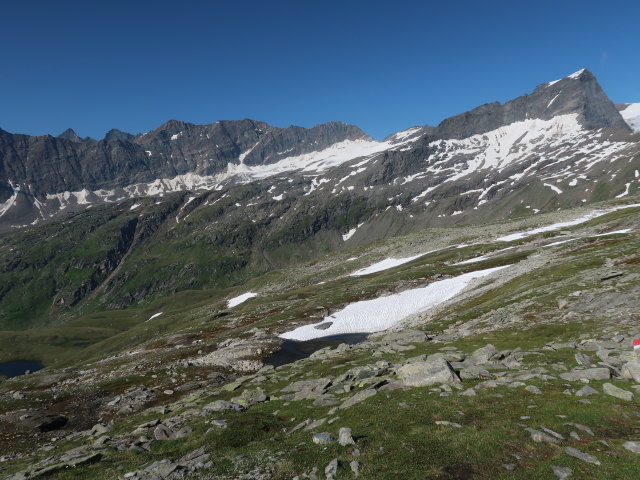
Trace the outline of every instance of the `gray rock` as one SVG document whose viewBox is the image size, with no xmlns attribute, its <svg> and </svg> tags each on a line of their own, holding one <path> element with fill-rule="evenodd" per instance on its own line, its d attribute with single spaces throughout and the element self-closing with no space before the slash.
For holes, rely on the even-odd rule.
<svg viewBox="0 0 640 480">
<path fill-rule="evenodd" d="M 446 421 L 435 421 L 435 424 L 445 426 L 450 426 L 456 428 L 462 428 L 462 425 L 459 424 L 454 422 Z"/>
<path fill-rule="evenodd" d="M 491 344 L 487 344 L 485 347 L 480 348 L 473 352 L 470 358 L 475 364 L 480 364 L 487 363 L 492 359 L 490 358 L 494 357 L 498 352 L 497 348 Z"/>
<path fill-rule="evenodd" d="M 546 433 L 560 440 L 564 440 L 564 436 L 546 427 L 542 426 L 540 428 Z"/>
<path fill-rule="evenodd" d="M 630 379 L 634 380 L 636 383 L 640 383 L 640 360 L 634 360 L 629 362 L 628 362 L 622 366 L 621 370 L 621 374 L 623 378 Z"/>
<path fill-rule="evenodd" d="M 590 369 L 578 370 L 574 370 L 570 372 L 562 373 L 559 376 L 561 379 L 569 381 L 577 381 L 585 379 L 588 380 L 605 380 L 611 378 L 611 371 L 607 368 L 588 368 Z"/>
<path fill-rule="evenodd" d="M 584 367 L 589 368 L 594 363 L 592 358 L 589 356 L 583 353 L 576 353 L 575 355 L 575 359 L 578 364 Z M 560 468 L 562 467 L 557 467 Z"/>
<path fill-rule="evenodd" d="M 322 433 L 317 433 L 313 435 L 312 440 L 315 444 L 324 445 L 324 444 L 328 444 L 332 442 L 332 438 L 330 434 L 326 432 L 320 432 Z"/>
<path fill-rule="evenodd" d="M 541 395 L 542 393 L 542 391 L 537 387 L 533 385 L 529 385 L 523 389 L 527 391 L 528 392 L 537 395 Z"/>
<path fill-rule="evenodd" d="M 551 466 L 552 469 L 558 480 L 565 480 L 569 478 L 572 474 L 573 473 L 571 469 L 567 467 L 555 466 Z"/>
<path fill-rule="evenodd" d="M 183 438 L 187 436 L 193 431 L 191 427 L 185 426 L 174 432 L 171 438 L 174 439 L 178 439 Z"/>
<path fill-rule="evenodd" d="M 211 425 L 222 429 L 227 428 L 227 421 L 224 419 L 219 419 L 215 420 L 212 420 L 209 422 Z"/>
<path fill-rule="evenodd" d="M 594 456 L 590 454 L 582 452 L 572 447 L 565 447 L 564 452 L 573 457 L 577 458 L 583 461 L 596 465 L 601 465 L 600 461 Z"/>
<path fill-rule="evenodd" d="M 94 436 L 101 436 L 105 434 L 111 430 L 111 427 L 107 425 L 101 423 L 97 423 L 99 424 L 94 425 L 91 430 L 91 435 Z"/>
<path fill-rule="evenodd" d="M 558 439 L 550 435 L 537 430 L 532 428 L 526 428 L 525 430 L 530 433 L 531 439 L 535 442 L 540 443 L 544 442 L 549 443 L 558 443 Z"/>
<path fill-rule="evenodd" d="M 206 405 L 203 409 L 205 413 L 214 412 L 222 412 L 227 410 L 242 411 L 246 408 L 236 403 L 223 400 L 217 400 Z"/>
<path fill-rule="evenodd" d="M 261 387 L 252 390 L 248 389 L 244 390 L 242 394 L 238 397 L 233 398 L 231 401 L 246 408 L 254 405 L 258 403 L 266 402 L 269 398 Z"/>
<path fill-rule="evenodd" d="M 640 455 L 640 442 L 636 441 L 627 441 L 621 446 L 627 450 Z"/>
<path fill-rule="evenodd" d="M 605 394 L 618 398 L 622 400 L 629 401 L 633 400 L 633 393 L 622 389 L 610 383 L 605 383 L 603 386 L 603 390 Z"/>
<path fill-rule="evenodd" d="M 348 408 L 369 398 L 377 394 L 377 391 L 374 389 L 367 389 L 357 393 L 348 399 L 338 408 L 343 409 Z"/>
<path fill-rule="evenodd" d="M 587 433 L 592 436 L 595 436 L 594 432 L 588 427 L 584 425 L 576 423 L 572 423 L 571 422 L 564 424 L 567 425 L 572 426 L 582 431 Z"/>
<path fill-rule="evenodd" d="M 350 428 L 346 427 L 343 427 L 339 429 L 338 441 L 341 446 L 354 445 L 355 445 L 355 442 L 352 436 L 352 433 Z"/>
<path fill-rule="evenodd" d="M 587 385 L 585 385 L 585 386 L 579 389 L 575 394 L 577 396 L 588 396 L 593 395 L 598 393 L 598 391 L 591 387 Z"/>
<path fill-rule="evenodd" d="M 403 383 L 408 386 L 418 387 L 427 386 L 438 384 L 453 384 L 460 383 L 460 380 L 448 362 L 442 358 L 434 358 L 428 361 L 412 363 L 404 365 L 397 370 L 398 376 Z"/>
<path fill-rule="evenodd" d="M 351 470 L 353 473 L 355 477 L 359 476 L 359 469 L 360 465 L 358 461 L 354 460 L 349 463 Z"/>
<path fill-rule="evenodd" d="M 156 440 L 168 440 L 172 439 L 173 431 L 166 426 L 162 424 L 160 424 L 154 429 L 154 433 L 153 433 Z"/>
<path fill-rule="evenodd" d="M 603 281 L 619 277 L 625 274 L 621 271 L 610 271 L 603 274 L 600 278 L 600 280 Z"/>
<path fill-rule="evenodd" d="M 325 330 L 329 328 L 333 323 L 328 321 L 329 322 L 324 322 L 314 326 L 315 329 L 320 330 Z"/>
<path fill-rule="evenodd" d="M 332 378 L 318 378 L 320 379 L 306 380 L 302 380 L 294 382 L 284 387 L 281 391 L 286 393 L 289 392 L 305 392 L 303 391 L 321 392 L 325 390 L 332 382 Z"/>
<path fill-rule="evenodd" d="M 325 467 L 325 473 L 327 480 L 333 479 L 337 473 L 338 465 L 338 460 L 339 459 L 335 458 Z"/>
<path fill-rule="evenodd" d="M 467 379 L 485 379 L 493 377 L 490 372 L 484 368 L 474 365 L 470 365 L 468 366 L 463 366 L 460 371 L 460 378 L 464 380 Z"/>
<path fill-rule="evenodd" d="M 103 435 L 95 440 L 94 445 L 95 446 L 102 446 L 109 442 L 111 439 L 112 438 L 106 435 Z"/>
</svg>

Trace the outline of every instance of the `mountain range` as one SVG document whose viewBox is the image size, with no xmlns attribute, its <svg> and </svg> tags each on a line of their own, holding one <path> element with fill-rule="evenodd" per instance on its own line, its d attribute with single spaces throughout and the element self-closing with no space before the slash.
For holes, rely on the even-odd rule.
<svg viewBox="0 0 640 480">
<path fill-rule="evenodd" d="M 446 119 L 435 127 L 416 127 L 391 135 L 379 143 L 354 126 L 336 122 L 324 124 L 308 129 L 297 127 L 278 128 L 253 120 L 223 121 L 203 126 L 172 120 L 150 132 L 134 135 L 111 129 L 102 140 L 81 139 L 70 129 L 57 137 L 17 135 L 0 130 L 0 227 L 3 231 L 56 218 L 62 213 L 106 202 L 117 202 L 131 198 L 159 196 L 178 191 L 219 191 L 234 185 L 259 181 L 268 183 L 273 195 L 254 198 L 253 204 L 284 195 L 298 197 L 350 192 L 354 196 L 391 198 L 386 206 L 407 209 L 414 215 L 427 215 L 437 224 L 460 220 L 452 217 L 463 214 L 465 219 L 506 216 L 519 204 L 534 211 L 601 200 L 635 188 L 635 176 L 622 160 L 638 154 L 638 104 L 612 104 L 590 71 L 581 70 L 565 78 L 537 86 L 533 92 L 502 104 L 494 102 Z M 483 205 L 491 205 L 492 213 L 476 214 Z M 287 173 L 286 185 L 278 176 Z"/>
<path fill-rule="evenodd" d="M 149 133 L 133 135 L 112 129 L 102 140 L 81 139 L 70 129 L 57 137 L 16 135 L 0 130 L 0 229 L 5 232 L 0 257 L 0 326 L 17 329 L 66 321 L 86 311 L 126 308 L 185 290 L 230 287 L 265 272 L 324 254 L 427 228 L 483 223 L 529 216 L 636 194 L 640 177 L 640 133 L 634 133 L 637 104 L 613 105 L 589 70 L 581 70 L 565 78 L 536 86 L 533 92 L 502 104 L 493 102 L 444 120 L 437 126 L 415 126 L 376 142 L 355 126 L 334 122 L 307 129 L 299 127 L 276 128 L 254 120 L 222 121 L 205 126 L 171 120 Z"/>
</svg>

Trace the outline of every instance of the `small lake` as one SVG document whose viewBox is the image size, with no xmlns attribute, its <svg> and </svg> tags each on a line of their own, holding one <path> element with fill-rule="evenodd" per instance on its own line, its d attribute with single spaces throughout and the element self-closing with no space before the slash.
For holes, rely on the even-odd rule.
<svg viewBox="0 0 640 480">
<path fill-rule="evenodd" d="M 335 347 L 343 343 L 350 344 L 355 344 L 363 341 L 370 335 L 367 333 L 352 333 L 350 334 L 343 334 L 323 337 L 306 341 L 284 340 L 279 350 L 274 352 L 270 357 L 265 360 L 265 363 L 275 367 L 291 363 L 300 359 L 307 358 L 316 351 L 326 347 Z"/>
<path fill-rule="evenodd" d="M 0 377 L 5 377 L 10 378 L 22 375 L 28 370 L 34 372 L 43 368 L 43 364 L 39 361 L 35 360 L 29 361 L 22 361 L 0 362 Z"/>
</svg>

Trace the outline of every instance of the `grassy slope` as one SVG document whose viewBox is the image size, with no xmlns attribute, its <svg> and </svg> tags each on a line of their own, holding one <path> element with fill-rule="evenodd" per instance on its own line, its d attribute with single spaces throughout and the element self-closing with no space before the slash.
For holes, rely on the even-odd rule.
<svg viewBox="0 0 640 480">
<path fill-rule="evenodd" d="M 552 478 L 550 465 L 570 466 L 576 478 L 634 478 L 640 466 L 640 458 L 620 448 L 621 440 L 637 437 L 639 402 L 630 403 L 599 395 L 587 406 L 573 396 L 564 395 L 565 382 L 558 380 L 543 381 L 526 382 L 539 386 L 545 394 L 541 397 L 505 387 L 484 390 L 476 397 L 440 396 L 427 388 L 382 392 L 364 403 L 337 413 L 338 422 L 318 429 L 336 435 L 339 426 L 349 426 L 357 438 L 364 478 L 506 478 Z M 520 252 L 504 254 L 499 259 L 457 266 L 451 263 L 503 248 L 504 244 L 482 244 L 430 254 L 400 267 L 364 277 L 340 277 L 362 264 L 318 260 L 304 269 L 268 273 L 235 290 L 208 292 L 184 292 L 137 312 L 111 312 L 89 315 L 65 328 L 111 328 L 124 332 L 82 350 L 80 364 L 151 341 L 160 346 L 162 337 L 179 332 L 202 336 L 234 336 L 256 326 L 279 329 L 293 320 L 304 320 L 319 307 L 334 309 L 350 301 L 421 283 L 435 273 L 456 275 L 467 270 L 514 262 L 535 254 L 536 247 L 528 245 L 542 238 L 558 236 L 556 231 L 513 243 L 523 245 Z M 535 306 L 522 312 L 526 325 L 478 334 L 450 343 L 468 353 L 489 342 L 501 349 L 541 350 L 547 342 L 574 340 L 582 334 L 599 338 L 605 330 L 629 329 L 598 313 L 565 320 L 557 303 L 573 291 L 603 288 L 597 275 L 610 259 L 631 278 L 624 288 L 638 284 L 640 239 L 636 233 L 609 237 L 587 238 L 539 252 L 554 259 L 540 270 L 526 273 L 486 293 L 442 310 L 425 328 L 435 334 L 458 322 L 470 321 L 503 308 L 531 302 Z M 275 400 L 251 408 L 246 414 L 224 414 L 230 425 L 226 430 L 208 432 L 204 422 L 192 423 L 195 433 L 182 441 L 154 442 L 151 452 L 109 452 L 108 458 L 96 465 L 57 474 L 52 478 L 86 478 L 107 479 L 166 457 L 175 459 L 202 444 L 215 453 L 211 474 L 233 475 L 236 455 L 246 455 L 247 468 L 262 463 L 265 450 L 279 457 L 273 478 L 290 478 L 316 466 L 322 468 L 335 456 L 342 461 L 339 477 L 349 478 L 346 465 L 353 458 L 350 447 L 312 445 L 309 432 L 283 433 L 305 418 L 330 418 L 326 407 L 315 407 L 307 401 L 289 402 Z M 264 386 L 272 396 L 287 383 L 300 378 L 339 374 L 355 365 L 372 363 L 371 355 L 367 352 L 346 355 L 328 363 L 305 361 L 278 369 L 281 381 Z M 581 432 L 581 439 L 564 442 L 598 457 L 603 463 L 599 468 L 568 457 L 557 446 L 532 443 L 521 425 L 550 428 L 567 436 L 570 430 L 566 422 L 584 423 L 597 433 L 595 438 Z M 616 212 L 571 229 L 574 233 L 609 231 L 627 227 L 638 228 L 638 208 Z M 274 294 L 250 300 L 232 312 L 241 327 L 229 329 L 226 318 L 212 318 L 224 308 L 223 297 L 271 285 Z M 525 358 L 526 367 L 550 367 L 560 361 L 574 365 L 570 349 Z M 375 358 L 393 361 L 423 353 L 434 353 L 442 344 L 427 343 L 402 354 L 386 354 Z M 147 384 L 148 377 L 119 377 L 101 385 L 114 392 L 135 384 Z M 123 432 L 157 414 L 144 413 L 118 422 L 116 428 Z M 435 425 L 435 420 L 450 420 L 464 425 L 461 429 Z M 237 393 L 223 392 L 202 401 L 234 397 Z M 143 321 L 158 310 L 166 312 L 148 324 Z M 504 470 L 502 464 L 517 464 L 515 471 Z M 155 358 L 160 365 L 169 358 L 160 353 Z M 167 372 L 160 369 L 158 382 L 166 381 Z M 28 378 L 10 382 L 18 389 Z M 317 286 L 319 279 L 337 278 Z M 181 353 L 195 353 L 196 345 Z M 465 388 L 478 382 L 465 380 Z M 590 383 L 598 390 L 603 382 Z M 180 370 L 188 377 L 194 371 Z"/>
</svg>

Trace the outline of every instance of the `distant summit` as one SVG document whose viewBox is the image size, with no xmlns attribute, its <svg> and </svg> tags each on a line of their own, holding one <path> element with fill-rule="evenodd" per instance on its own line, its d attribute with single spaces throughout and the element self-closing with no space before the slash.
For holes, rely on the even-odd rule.
<svg viewBox="0 0 640 480">
<path fill-rule="evenodd" d="M 81 142 L 82 140 L 76 133 L 73 129 L 69 128 L 63 132 L 59 135 L 56 137 L 58 138 L 67 140 L 75 142 Z"/>
</svg>

